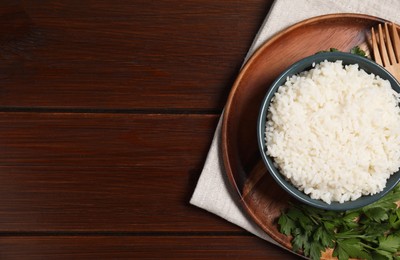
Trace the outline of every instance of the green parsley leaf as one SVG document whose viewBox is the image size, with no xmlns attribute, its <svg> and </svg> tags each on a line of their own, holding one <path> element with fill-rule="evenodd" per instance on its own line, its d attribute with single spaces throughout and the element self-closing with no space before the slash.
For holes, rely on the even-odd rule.
<svg viewBox="0 0 400 260">
<path fill-rule="evenodd" d="M 400 227 L 400 208 L 398 208 L 394 213 L 389 216 L 389 222 L 392 228 L 395 229 L 399 229 Z"/>
<path fill-rule="evenodd" d="M 307 246 L 308 244 L 308 239 L 306 235 L 304 234 L 297 234 L 292 241 L 292 246 L 294 251 L 297 252 L 303 250 L 304 246 Z"/>
<path fill-rule="evenodd" d="M 294 221 L 286 216 L 286 214 L 283 214 L 281 218 L 279 218 L 278 223 L 280 228 L 280 232 L 286 235 L 290 235 L 292 232 L 296 227 L 296 225 Z"/>
<path fill-rule="evenodd" d="M 324 248 L 333 247 L 334 245 L 334 239 L 333 235 L 324 228 L 324 226 L 319 226 L 315 231 L 313 238 L 314 241 L 319 241 L 322 247 Z"/>
<path fill-rule="evenodd" d="M 383 236 L 379 238 L 379 245 L 378 249 L 380 249 L 388 252 L 395 253 L 400 250 L 400 237 L 399 237 L 392 235 L 385 236 Z"/>
<path fill-rule="evenodd" d="M 338 240 L 337 242 L 337 246 L 340 250 L 338 255 L 339 259 L 345 259 L 343 257 L 347 256 L 347 258 L 351 257 L 354 258 L 368 259 L 371 257 L 368 253 L 363 247 L 360 240 L 358 239 L 345 239 L 343 240 Z M 345 254 L 342 253 L 345 252 Z"/>
<path fill-rule="evenodd" d="M 391 192 L 376 202 L 370 205 L 365 206 L 363 209 L 364 212 L 372 208 L 383 208 L 387 210 L 390 209 L 394 209 L 397 207 L 396 202 L 399 201 L 400 201 L 400 190 L 398 189 L 396 189 Z"/>
<path fill-rule="evenodd" d="M 343 221 L 347 222 L 351 222 L 356 223 L 358 221 L 359 213 L 360 212 L 350 212 L 343 216 Z"/>
<path fill-rule="evenodd" d="M 310 250 L 309 255 L 311 259 L 320 259 L 321 257 L 321 252 L 325 250 L 325 247 L 318 243 L 311 243 L 310 248 Z"/>
<path fill-rule="evenodd" d="M 367 57 L 366 52 L 359 47 L 360 46 L 357 46 L 353 47 L 350 51 L 350 53 L 364 57 Z M 325 50 L 317 52 L 318 53 L 335 52 L 340 52 L 340 50 L 336 48 L 330 48 L 327 50 Z"/>
<path fill-rule="evenodd" d="M 391 229 L 391 225 L 388 223 L 383 223 L 371 222 L 373 223 L 368 223 L 363 230 L 363 234 L 366 236 L 368 236 L 375 237 L 377 240 L 377 236 L 379 236 Z"/>
<path fill-rule="evenodd" d="M 330 48 L 330 49 L 317 52 L 318 53 L 334 52 L 341 52 L 336 48 Z"/>
<path fill-rule="evenodd" d="M 357 228 L 359 226 L 359 222 L 358 224 L 360 213 L 358 212 L 352 212 L 344 215 L 342 219 L 344 224 L 346 228 L 351 229 Z"/>
<path fill-rule="evenodd" d="M 389 252 L 382 250 L 375 250 L 372 254 L 372 258 L 375 260 L 392 260 L 393 258 L 392 254 Z"/>
<path fill-rule="evenodd" d="M 335 223 L 331 221 L 327 221 L 323 223 L 323 224 L 327 230 L 332 230 L 332 231 L 336 229 L 336 223 Z"/>
<path fill-rule="evenodd" d="M 365 57 L 367 56 L 365 51 L 360 48 L 359 46 L 357 46 L 353 47 L 350 51 L 350 53 Z"/>
<path fill-rule="evenodd" d="M 339 260 L 345 260 L 349 259 L 350 256 L 349 255 L 342 247 L 338 246 L 337 246 L 334 251 L 333 254 L 334 257 L 338 257 Z"/>
<path fill-rule="evenodd" d="M 371 208 L 364 211 L 367 217 L 379 223 L 383 221 L 388 220 L 389 217 L 385 208 L 379 207 L 374 207 L 376 208 Z"/>
</svg>

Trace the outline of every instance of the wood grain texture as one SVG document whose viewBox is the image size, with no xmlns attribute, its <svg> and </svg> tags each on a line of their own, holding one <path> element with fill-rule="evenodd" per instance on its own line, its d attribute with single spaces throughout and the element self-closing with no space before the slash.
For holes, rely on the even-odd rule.
<svg viewBox="0 0 400 260">
<path fill-rule="evenodd" d="M 130 237 L 112 236 L 84 237 L 67 236 L 55 237 L 0 237 L 0 259 L 26 259 L 30 260 L 39 259 L 191 259 L 195 260 L 214 259 L 226 260 L 237 259 L 258 259 L 262 260 L 267 259 L 299 259 L 290 253 L 282 249 L 253 236 L 240 237 L 234 236 L 187 236 L 134 236 Z"/>
<path fill-rule="evenodd" d="M 272 1 L 252 0 L 246 2 L 197 0 L 185 1 L 164 0 L 155 2 L 139 0 L 131 1 L 88 1 L 18 1 L 0 5 L 0 75 L 1 82 L 0 95 L 0 107 L 32 107 L 134 109 L 162 109 L 221 110 L 224 102 L 245 55 Z"/>
<path fill-rule="evenodd" d="M 0 259 L 282 259 L 296 259 L 292 254 L 251 235 L 240 228 L 214 215 L 190 205 L 189 200 L 200 174 L 220 113 L 250 45 L 272 4 L 272 0 L 227 1 L 193 0 L 184 1 L 164 0 L 155 2 L 142 0 L 22 1 L 5 0 L 0 2 Z"/>
<path fill-rule="evenodd" d="M 158 232 L 163 231 L 180 232 L 189 230 L 195 232 L 215 232 L 230 231 L 241 232 L 241 229 L 205 211 L 189 205 L 189 200 L 200 171 L 199 168 L 187 169 L 172 169 L 165 167 L 119 167 L 115 168 L 99 167 L 0 167 L 0 177 L 2 185 L 0 192 L 0 233 L 24 231 L 29 232 L 46 232 L 50 231 L 59 232 Z"/>
<path fill-rule="evenodd" d="M 0 144 L 2 151 L 0 155 L 0 178 L 2 185 L 0 192 L 0 231 L 46 231 L 50 230 L 63 231 L 93 231 L 97 230 L 137 232 L 148 231 L 183 231 L 189 229 L 195 231 L 210 230 L 214 231 L 239 230 L 231 225 L 221 225 L 223 221 L 189 205 L 188 201 L 199 176 L 218 118 L 212 115 L 162 115 L 102 114 L 18 113 L 0 113 Z"/>
<path fill-rule="evenodd" d="M 218 121 L 218 115 L 168 115 L 146 114 L 66 113 L 15 113 L 5 112 L 0 114 L 0 131 L 1 141 L 0 166 L 68 166 L 91 167 L 146 167 L 153 166 L 177 169 L 186 169 L 190 167 L 200 168 L 203 163 Z"/>
</svg>

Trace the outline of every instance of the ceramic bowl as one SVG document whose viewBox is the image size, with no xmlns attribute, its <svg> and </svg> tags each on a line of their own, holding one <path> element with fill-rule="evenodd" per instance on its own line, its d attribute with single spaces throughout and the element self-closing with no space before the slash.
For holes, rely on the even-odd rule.
<svg viewBox="0 0 400 260">
<path fill-rule="evenodd" d="M 400 86 L 397 80 L 386 70 L 381 66 L 369 59 L 364 57 L 348 53 L 340 52 L 327 52 L 325 53 L 319 53 L 305 58 L 297 62 L 285 70 L 272 84 L 267 91 L 262 103 L 259 114 L 257 128 L 257 136 L 260 152 L 263 160 L 269 172 L 278 184 L 293 197 L 302 202 L 318 208 L 330 210 L 348 210 L 362 207 L 372 203 L 380 199 L 397 185 L 400 179 L 400 171 L 393 174 L 387 181 L 386 186 L 383 191 L 375 195 L 363 196 L 356 200 L 352 201 L 348 201 L 343 203 L 333 202 L 329 204 L 321 200 L 313 199 L 292 185 L 279 171 L 274 165 L 273 158 L 269 157 L 266 152 L 265 135 L 266 118 L 269 106 L 272 98 L 279 87 L 284 84 L 287 78 L 293 75 L 312 68 L 313 63 L 317 64 L 325 60 L 331 61 L 342 60 L 344 65 L 357 63 L 359 67 L 369 73 L 372 73 L 390 81 L 392 87 L 396 92 L 400 92 Z"/>
</svg>

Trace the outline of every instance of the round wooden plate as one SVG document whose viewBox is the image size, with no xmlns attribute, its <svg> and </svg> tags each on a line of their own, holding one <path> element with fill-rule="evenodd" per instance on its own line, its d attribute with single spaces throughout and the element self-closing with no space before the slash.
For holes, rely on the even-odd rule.
<svg viewBox="0 0 400 260">
<path fill-rule="evenodd" d="M 284 247 L 291 249 L 290 239 L 278 231 L 277 219 L 280 215 L 282 210 L 288 207 L 288 203 L 291 199 L 274 181 L 267 172 L 261 160 L 257 144 L 256 124 L 261 102 L 270 85 L 281 72 L 290 65 L 299 60 L 314 53 L 331 48 L 336 48 L 342 51 L 348 51 L 353 47 L 357 45 L 367 50 L 370 36 L 370 29 L 385 20 L 371 16 L 355 14 L 336 14 L 317 17 L 306 20 L 288 28 L 275 36 L 260 47 L 245 65 L 235 82 L 231 91 L 224 114 L 222 129 L 222 147 L 224 163 L 229 180 L 238 193 L 243 206 L 251 218 L 269 235 Z"/>
</svg>

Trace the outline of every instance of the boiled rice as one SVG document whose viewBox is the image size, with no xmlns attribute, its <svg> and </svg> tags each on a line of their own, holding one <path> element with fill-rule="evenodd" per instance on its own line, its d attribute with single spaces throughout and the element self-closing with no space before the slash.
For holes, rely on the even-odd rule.
<svg viewBox="0 0 400 260">
<path fill-rule="evenodd" d="M 319 199 L 329 203 L 336 201 L 341 203 L 351 200 L 355 200 L 364 195 L 370 195 L 378 193 L 383 190 L 389 177 L 400 168 L 400 110 L 399 105 L 400 95 L 391 88 L 390 82 L 360 69 L 357 64 L 344 66 L 341 61 L 332 62 L 323 61 L 310 70 L 288 78 L 285 84 L 279 87 L 272 100 L 267 114 L 266 135 L 267 154 L 274 159 L 275 164 L 283 175 L 295 186 L 313 199 Z"/>
</svg>

